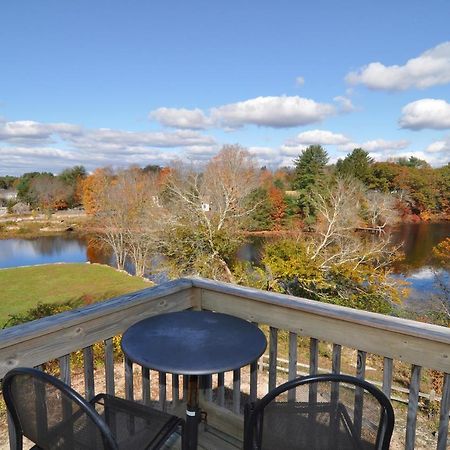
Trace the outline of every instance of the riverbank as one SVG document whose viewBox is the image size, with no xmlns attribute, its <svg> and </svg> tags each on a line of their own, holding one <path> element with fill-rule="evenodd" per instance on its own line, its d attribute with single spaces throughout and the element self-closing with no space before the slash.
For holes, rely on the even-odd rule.
<svg viewBox="0 0 450 450">
<path fill-rule="evenodd" d="M 83 232 L 85 226 L 87 221 L 87 216 L 84 211 L 61 211 L 48 215 L 43 214 L 19 216 L 9 215 L 0 216 L 0 239 L 5 239 L 17 237 L 32 238 L 42 236 L 54 235 L 72 231 Z"/>
<path fill-rule="evenodd" d="M 116 270 L 108 266 L 82 263 L 84 264 L 54 264 L 3 269 L 0 270 L 0 290 L 2 297 L 0 304 L 0 328 L 4 325 L 10 315 L 22 314 L 41 303 L 58 304 L 78 300 L 85 304 L 89 304 L 146 288 L 152 286 L 152 282 Z"/>
<path fill-rule="evenodd" d="M 5 239 L 17 237 L 32 238 L 34 237 L 54 235 L 66 232 L 76 231 L 79 233 L 88 232 L 92 232 L 92 229 L 87 230 L 87 226 L 89 217 L 84 210 L 75 209 L 71 210 L 58 211 L 51 214 L 36 213 L 24 215 L 14 215 L 6 214 L 0 215 L 0 239 Z M 446 214 L 426 214 L 421 216 L 413 214 L 405 214 L 397 225 L 392 226 L 390 230 L 395 230 L 405 223 L 418 224 L 422 223 L 433 224 L 450 222 L 450 215 Z M 243 232 L 246 236 L 265 237 L 294 237 L 301 233 L 310 233 L 310 230 L 303 228 L 292 229 L 292 228 L 276 230 L 251 230 Z"/>
</svg>

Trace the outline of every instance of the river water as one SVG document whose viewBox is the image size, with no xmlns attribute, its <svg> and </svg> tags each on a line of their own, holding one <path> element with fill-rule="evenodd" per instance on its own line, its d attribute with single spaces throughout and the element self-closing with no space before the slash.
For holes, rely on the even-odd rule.
<svg viewBox="0 0 450 450">
<path fill-rule="evenodd" d="M 445 283 L 450 283 L 450 272 L 443 269 L 432 256 L 432 248 L 444 239 L 450 236 L 450 222 L 434 223 L 403 224 L 393 232 L 393 240 L 397 243 L 403 243 L 404 259 L 395 266 L 395 276 L 410 283 L 410 293 L 407 301 L 414 303 L 424 301 L 439 290 L 436 284 L 436 275 Z M 89 238 L 69 233 L 61 236 L 44 236 L 31 239 L 19 238 L 0 240 L 0 268 L 14 267 L 62 262 L 86 262 L 108 264 L 113 265 L 114 261 L 109 252 L 98 248 Z M 242 247 L 238 254 L 239 259 L 258 260 L 261 245 L 261 239 L 255 239 L 253 242 Z M 134 269 L 129 265 L 128 269 L 131 273 Z"/>
</svg>

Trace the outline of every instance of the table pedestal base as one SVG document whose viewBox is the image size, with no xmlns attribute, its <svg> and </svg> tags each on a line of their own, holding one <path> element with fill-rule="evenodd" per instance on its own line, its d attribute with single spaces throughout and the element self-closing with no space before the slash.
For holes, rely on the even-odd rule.
<svg viewBox="0 0 450 450">
<path fill-rule="evenodd" d="M 201 412 L 199 407 L 198 394 L 198 376 L 192 374 L 188 379 L 186 419 L 185 440 L 184 450 L 197 450 L 198 440 L 198 429 L 201 418 Z"/>
</svg>

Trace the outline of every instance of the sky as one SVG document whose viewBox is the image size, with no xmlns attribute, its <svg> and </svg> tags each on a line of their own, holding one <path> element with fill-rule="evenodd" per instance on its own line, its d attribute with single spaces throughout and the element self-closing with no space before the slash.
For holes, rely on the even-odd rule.
<svg viewBox="0 0 450 450">
<path fill-rule="evenodd" d="M 0 175 L 17 175 L 35 170 L 57 172 L 82 163 L 90 172 L 98 167 L 158 164 L 164 166 L 178 160 L 202 163 L 217 153 L 224 144 L 239 144 L 247 148 L 260 164 L 273 169 L 289 165 L 310 143 L 323 145 L 333 163 L 357 147 L 365 148 L 376 161 L 414 155 L 437 167 L 450 161 L 450 2 L 446 0 L 361 0 L 267 1 L 133 0 L 79 0 L 70 2 L 58 0 L 5 0 L 0 3 Z"/>
</svg>

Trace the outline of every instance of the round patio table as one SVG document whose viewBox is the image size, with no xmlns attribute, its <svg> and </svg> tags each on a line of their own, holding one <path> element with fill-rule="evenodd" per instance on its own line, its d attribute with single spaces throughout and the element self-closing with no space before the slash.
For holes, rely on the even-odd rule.
<svg viewBox="0 0 450 450">
<path fill-rule="evenodd" d="M 198 404 L 198 376 L 234 370 L 253 362 L 259 358 L 266 349 L 267 341 L 262 331 L 255 325 L 247 321 L 230 315 L 206 311 L 187 311 L 162 314 L 151 317 L 132 325 L 123 335 L 121 344 L 124 354 L 132 361 L 146 368 L 168 373 L 189 375 L 185 441 L 187 449 L 192 450 L 197 449 L 198 429 L 200 414 Z"/>
</svg>

